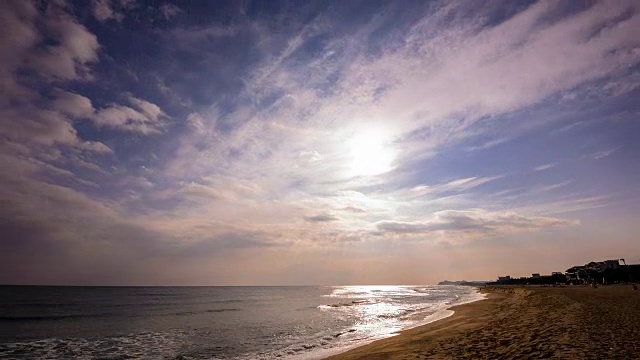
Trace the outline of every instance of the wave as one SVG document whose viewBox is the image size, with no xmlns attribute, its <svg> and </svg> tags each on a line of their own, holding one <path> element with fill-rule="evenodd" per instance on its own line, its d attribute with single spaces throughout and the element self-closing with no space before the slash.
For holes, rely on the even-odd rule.
<svg viewBox="0 0 640 360">
<path fill-rule="evenodd" d="M 201 311 L 185 311 L 173 313 L 176 315 L 193 315 L 207 313 L 214 313 L 231 312 L 240 311 L 243 309 L 233 308 L 230 308 L 226 309 L 209 309 Z"/>
<path fill-rule="evenodd" d="M 101 314 L 72 314 L 58 315 L 36 316 L 0 316 L 0 321 L 41 321 L 60 320 L 82 318 L 97 317 L 101 317 L 110 316 L 114 314 L 108 313 L 103 313 Z"/>
<path fill-rule="evenodd" d="M 179 349 L 188 344 L 188 335 L 182 331 L 172 331 L 170 332 L 143 332 L 131 334 L 125 336 L 109 337 L 96 339 L 74 338 L 50 338 L 26 342 L 0 343 L 0 359 L 58 359 L 83 358 L 120 359 L 144 358 L 149 359 L 174 358 L 179 353 Z"/>
<path fill-rule="evenodd" d="M 337 308 L 344 307 L 349 307 L 354 306 L 372 304 L 376 302 L 372 300 L 353 300 L 352 302 L 348 303 L 339 303 L 333 304 L 319 305 L 318 308 L 323 309 Z"/>
<path fill-rule="evenodd" d="M 6 316 L 0 316 L 0 322 L 5 322 L 46 321 L 57 321 L 73 319 L 90 318 L 96 318 L 118 316 L 124 316 L 133 318 L 138 317 L 163 316 L 167 314 L 129 314 L 107 313 L 95 313 L 93 314 L 70 314 L 48 315 L 39 315 L 29 316 L 31 315 L 17 316 L 12 315 Z M 226 308 L 222 309 L 209 309 L 198 311 L 182 311 L 173 313 L 173 315 L 193 315 L 209 313 L 217 313 L 241 311 L 243 309 L 235 308 Z"/>
</svg>

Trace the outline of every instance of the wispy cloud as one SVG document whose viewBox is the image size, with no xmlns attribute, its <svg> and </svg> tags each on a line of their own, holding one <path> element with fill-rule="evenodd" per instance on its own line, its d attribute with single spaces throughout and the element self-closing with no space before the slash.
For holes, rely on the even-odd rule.
<svg viewBox="0 0 640 360">
<path fill-rule="evenodd" d="M 515 211 L 524 211 L 535 214 L 554 215 L 567 214 L 580 211 L 591 210 L 610 206 L 614 204 L 611 195 L 587 196 L 582 196 L 568 195 L 561 198 L 542 202 L 534 205 L 524 206 Z"/>
<path fill-rule="evenodd" d="M 546 227 L 564 225 L 576 225 L 577 221 L 545 217 L 528 217 L 512 212 L 490 212 L 480 209 L 473 209 L 469 210 L 447 210 L 436 212 L 431 220 L 426 222 L 381 221 L 376 224 L 377 229 L 384 232 L 399 234 L 426 234 L 438 231 L 455 233 L 460 232 L 470 233 L 475 236 L 487 235 L 489 233 L 514 233 L 525 231 L 539 230 Z"/>
<path fill-rule="evenodd" d="M 599 151 L 592 154 L 592 157 L 597 160 L 602 159 L 608 157 L 620 149 L 622 147 L 617 147 L 615 148 L 614 148 L 602 151 Z"/>
<path fill-rule="evenodd" d="M 485 150 L 508 142 L 512 140 L 512 138 L 508 137 L 503 137 L 505 138 L 500 138 L 488 141 L 481 144 L 477 146 L 473 146 L 468 148 L 469 151 Z"/>
<path fill-rule="evenodd" d="M 551 191 L 562 188 L 569 185 L 574 181 L 572 180 L 568 180 L 566 181 L 565 181 L 548 185 L 538 186 L 532 189 L 532 192 L 537 193 L 542 193 Z"/>
<path fill-rule="evenodd" d="M 542 171 L 550 169 L 555 167 L 558 166 L 558 163 L 556 162 L 552 163 L 549 163 L 537 166 L 534 169 L 534 171 Z"/>
<path fill-rule="evenodd" d="M 420 196 L 428 194 L 438 194 L 450 192 L 464 192 L 498 179 L 502 178 L 505 175 L 497 175 L 499 176 L 485 177 L 473 177 L 457 179 L 444 183 L 430 186 L 428 185 L 420 185 L 411 189 L 411 193 L 415 196 Z"/>
</svg>

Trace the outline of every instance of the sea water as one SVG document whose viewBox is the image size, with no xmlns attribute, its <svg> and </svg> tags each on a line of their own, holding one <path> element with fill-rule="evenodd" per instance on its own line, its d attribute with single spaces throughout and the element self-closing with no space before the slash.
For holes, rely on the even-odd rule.
<svg viewBox="0 0 640 360">
<path fill-rule="evenodd" d="M 424 286 L 315 286 L 293 287 L 64 287 L 0 286 L 0 359 L 312 359 L 316 359 L 385 337 L 392 336 L 400 330 L 416 326 L 442 317 L 451 312 L 445 309 L 454 305 L 478 300 L 483 297 L 473 287 L 428 285 Z"/>
</svg>

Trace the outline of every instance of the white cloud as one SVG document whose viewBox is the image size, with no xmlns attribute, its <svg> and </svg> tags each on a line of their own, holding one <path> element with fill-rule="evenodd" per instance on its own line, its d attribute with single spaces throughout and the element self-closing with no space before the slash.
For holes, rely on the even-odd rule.
<svg viewBox="0 0 640 360">
<path fill-rule="evenodd" d="M 178 7 L 172 4 L 168 3 L 165 3 L 160 6 L 159 10 L 165 20 L 168 20 L 176 16 L 182 12 L 182 10 Z"/>
<path fill-rule="evenodd" d="M 155 104 L 130 96 L 129 101 L 134 108 L 127 106 L 116 104 L 97 110 L 91 118 L 98 127 L 106 127 L 145 134 L 155 134 L 160 133 L 165 123 L 163 119 L 166 119 L 166 114 Z"/>
<path fill-rule="evenodd" d="M 132 96 L 130 96 L 129 101 L 144 114 L 147 118 L 156 120 L 160 117 L 165 115 L 163 111 L 157 105 L 144 100 L 139 99 Z"/>
<path fill-rule="evenodd" d="M 192 129 L 193 129 L 197 132 L 203 131 L 205 129 L 204 120 L 202 116 L 198 113 L 192 113 L 187 116 L 187 122 Z"/>
<path fill-rule="evenodd" d="M 93 108 L 90 100 L 83 96 L 58 89 L 52 91 L 52 101 L 47 101 L 36 92 L 17 80 L 18 72 L 22 70 L 32 71 L 42 78 L 44 84 L 69 80 L 83 80 L 90 77 L 89 66 L 97 60 L 99 45 L 96 37 L 62 8 L 51 2 L 39 8 L 31 1 L 6 2 L 0 12 L 0 32 L 13 35 L 4 37 L 0 42 L 0 72 L 2 85 L 0 89 L 0 103 L 9 105 L 0 110 L 0 132 L 13 142 L 22 142 L 32 146 L 31 151 L 44 154 L 49 148 L 62 145 L 80 150 L 86 150 L 98 153 L 108 153 L 112 151 L 102 142 L 81 140 L 69 117 L 87 117 L 92 114 Z"/>
<path fill-rule="evenodd" d="M 79 138 L 77 132 L 67 117 L 63 114 L 56 111 L 39 109 L 29 106 L 25 106 L 4 110 L 0 110 L 0 133 L 4 134 L 11 141 L 15 141 L 37 146 L 43 146 L 52 147 L 60 145 L 95 151 L 102 153 L 108 153 L 112 151 L 105 145 L 99 142 L 85 141 Z"/>
<path fill-rule="evenodd" d="M 510 137 L 503 137 L 505 138 L 501 138 L 488 141 L 480 145 L 471 147 L 467 150 L 472 151 L 483 150 L 491 148 L 510 141 L 514 139 Z"/>
<path fill-rule="evenodd" d="M 566 181 L 565 181 L 548 185 L 538 186 L 539 187 L 534 187 L 531 192 L 532 193 L 538 194 L 551 191 L 565 187 L 573 183 L 573 180 L 568 180 Z"/>
<path fill-rule="evenodd" d="M 92 0 L 92 11 L 93 15 L 98 21 L 103 22 L 112 19 L 119 22 L 123 20 L 124 15 L 114 10 L 112 0 Z"/>
<path fill-rule="evenodd" d="M 64 91 L 60 89 L 55 89 L 53 93 L 54 99 L 52 102 L 52 107 L 56 110 L 73 117 L 78 118 L 86 118 L 93 115 L 94 109 L 90 99 L 74 93 Z"/>
<path fill-rule="evenodd" d="M 592 155 L 594 159 L 599 160 L 597 159 L 602 159 L 608 157 L 620 149 L 622 147 L 618 147 L 614 148 L 597 152 L 593 154 Z"/>
<path fill-rule="evenodd" d="M 93 141 L 84 141 L 80 144 L 80 148 L 98 153 L 113 153 L 113 150 L 111 149 L 106 145 L 101 142 Z"/>
<path fill-rule="evenodd" d="M 60 9 L 54 9 L 41 19 L 48 33 L 42 35 L 56 40 L 59 44 L 34 48 L 26 60 L 28 66 L 47 76 L 64 80 L 79 79 L 89 77 L 89 64 L 96 61 L 99 45 L 96 36 L 90 32 L 65 12 Z"/>
<path fill-rule="evenodd" d="M 99 45 L 96 37 L 61 8 L 52 3 L 46 5 L 43 10 L 37 7 L 30 1 L 5 2 L 0 13 L 0 32 L 12 36 L 4 36 L 0 43 L 0 95 L 0 104 L 7 104 L 14 102 L 32 101 L 38 98 L 37 94 L 16 78 L 18 70 L 28 70 L 51 80 L 78 80 L 90 78 L 89 65 L 97 60 Z"/>
<path fill-rule="evenodd" d="M 524 211 L 531 213 L 545 215 L 555 215 L 590 210 L 614 205 L 611 195 L 586 196 L 566 195 L 558 198 L 532 205 L 519 207 L 516 211 Z"/>
<path fill-rule="evenodd" d="M 559 164 L 556 162 L 552 163 L 549 163 L 541 165 L 535 167 L 534 170 L 535 171 L 537 172 L 547 170 L 555 167 Z"/>
<path fill-rule="evenodd" d="M 414 196 L 421 196 L 429 194 L 439 194 L 447 192 L 464 192 L 482 185 L 501 178 L 505 175 L 498 175 L 500 176 L 484 177 L 472 177 L 453 180 L 446 183 L 439 184 L 428 186 L 430 185 L 420 185 L 411 189 L 411 194 Z"/>
</svg>

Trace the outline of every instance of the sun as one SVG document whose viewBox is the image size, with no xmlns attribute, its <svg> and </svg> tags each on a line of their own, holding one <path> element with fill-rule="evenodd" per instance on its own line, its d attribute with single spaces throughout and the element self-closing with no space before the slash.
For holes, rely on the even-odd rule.
<svg viewBox="0 0 640 360">
<path fill-rule="evenodd" d="M 395 157 L 395 152 L 391 145 L 391 138 L 390 133 L 381 128 L 372 128 L 365 130 L 356 132 L 353 136 L 347 143 L 350 161 L 349 172 L 351 176 L 372 176 L 387 172 L 392 169 L 392 164 Z"/>
</svg>

